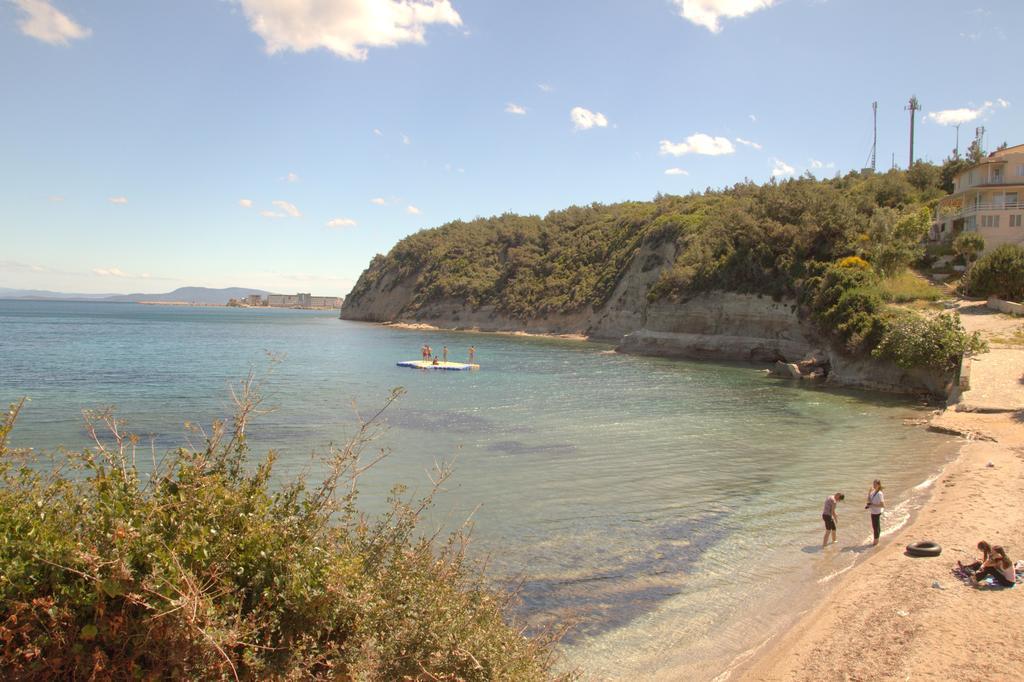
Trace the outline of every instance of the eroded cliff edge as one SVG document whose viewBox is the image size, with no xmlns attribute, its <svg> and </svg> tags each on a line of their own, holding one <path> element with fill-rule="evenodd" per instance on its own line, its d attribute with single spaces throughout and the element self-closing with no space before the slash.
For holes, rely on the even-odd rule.
<svg viewBox="0 0 1024 682">
<path fill-rule="evenodd" d="M 419 272 L 400 272 L 383 260 L 377 260 L 366 270 L 342 307 L 341 318 L 353 321 L 423 323 L 445 329 L 550 334 L 573 334 L 616 343 L 619 352 L 692 359 L 742 361 L 766 364 L 812 362 L 824 369 L 824 381 L 830 385 L 909 394 L 927 394 L 944 399 L 951 378 L 929 370 L 906 370 L 888 361 L 851 357 L 836 351 L 799 309 L 796 300 L 722 291 L 705 292 L 681 302 L 650 301 L 650 291 L 666 268 L 671 267 L 677 255 L 675 243 L 646 240 L 634 251 L 606 303 L 600 306 L 584 306 L 575 311 L 523 316 L 510 314 L 492 305 L 472 306 L 451 297 L 414 304 Z"/>
</svg>

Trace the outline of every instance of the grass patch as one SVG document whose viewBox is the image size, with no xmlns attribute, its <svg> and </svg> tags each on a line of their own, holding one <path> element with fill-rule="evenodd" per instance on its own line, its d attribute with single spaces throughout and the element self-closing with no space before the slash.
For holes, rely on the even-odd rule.
<svg viewBox="0 0 1024 682">
<path fill-rule="evenodd" d="M 937 301 L 948 297 L 948 290 L 933 283 L 919 274 L 910 270 L 906 270 L 898 275 L 883 279 L 880 283 L 883 297 L 887 301 L 897 303 L 906 303 L 914 301 Z"/>
<path fill-rule="evenodd" d="M 1016 330 L 1010 336 L 996 336 L 989 339 L 992 343 L 1005 345 L 1024 346 L 1024 325 Z"/>
</svg>

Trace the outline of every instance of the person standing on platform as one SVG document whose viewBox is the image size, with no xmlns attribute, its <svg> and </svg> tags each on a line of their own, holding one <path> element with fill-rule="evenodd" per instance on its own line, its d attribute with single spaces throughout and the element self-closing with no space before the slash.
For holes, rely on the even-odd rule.
<svg viewBox="0 0 1024 682">
<path fill-rule="evenodd" d="M 468 364 L 474 364 L 475 354 L 476 350 L 474 346 L 470 346 L 468 349 Z"/>
<path fill-rule="evenodd" d="M 447 363 L 448 361 L 448 349 L 446 345 L 444 345 L 442 351 L 443 358 L 443 362 Z"/>
</svg>

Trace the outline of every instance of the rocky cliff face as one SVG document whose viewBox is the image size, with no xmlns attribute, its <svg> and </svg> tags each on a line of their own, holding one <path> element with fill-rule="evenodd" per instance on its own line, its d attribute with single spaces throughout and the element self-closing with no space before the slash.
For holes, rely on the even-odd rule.
<svg viewBox="0 0 1024 682">
<path fill-rule="evenodd" d="M 674 244 L 644 244 L 637 250 L 606 304 L 573 312 L 526 319 L 514 317 L 488 306 L 473 308 L 458 300 L 436 301 L 415 309 L 410 305 L 415 291 L 416 272 L 399 279 L 393 272 L 365 272 L 353 292 L 360 292 L 345 299 L 341 319 L 381 322 L 425 323 L 449 329 L 582 335 L 617 342 L 619 352 L 709 360 L 735 360 L 766 363 L 791 363 L 814 368 L 829 384 L 898 393 L 927 393 L 944 398 L 950 378 L 922 371 L 905 371 L 890 363 L 851 359 L 834 351 L 809 322 L 800 319 L 795 301 L 726 292 L 710 292 L 681 303 L 648 302 L 648 293 L 664 269 L 671 266 L 675 258 Z"/>
</svg>

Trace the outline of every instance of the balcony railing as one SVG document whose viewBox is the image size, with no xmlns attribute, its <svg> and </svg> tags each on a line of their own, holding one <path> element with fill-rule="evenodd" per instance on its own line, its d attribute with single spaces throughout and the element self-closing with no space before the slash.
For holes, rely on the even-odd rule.
<svg viewBox="0 0 1024 682">
<path fill-rule="evenodd" d="M 995 211 L 1001 211 L 1024 210 L 1024 201 L 1020 200 L 1003 200 L 1003 201 L 972 203 L 958 207 L 956 206 L 944 207 L 940 204 L 937 210 L 937 216 L 940 218 L 957 218 L 965 216 L 972 215 L 982 212 Z"/>
</svg>

